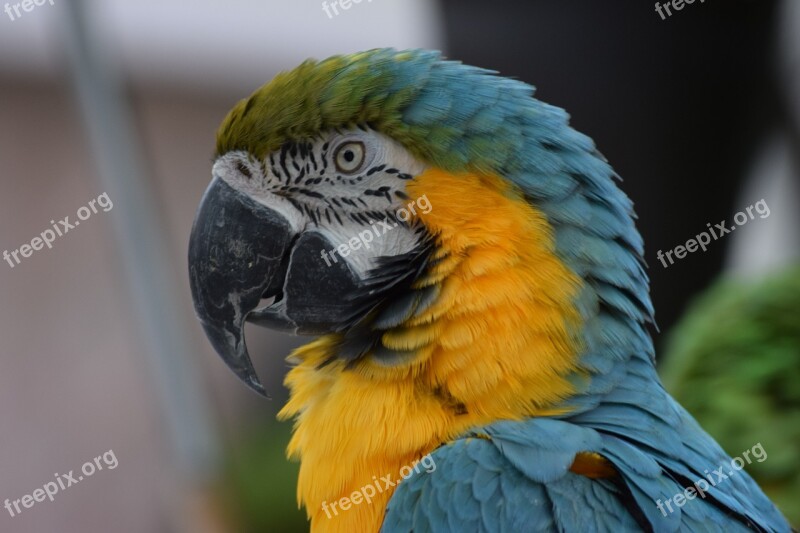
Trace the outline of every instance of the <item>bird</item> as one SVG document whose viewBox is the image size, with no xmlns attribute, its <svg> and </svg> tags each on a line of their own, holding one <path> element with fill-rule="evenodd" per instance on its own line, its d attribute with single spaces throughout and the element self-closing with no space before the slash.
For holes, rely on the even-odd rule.
<svg viewBox="0 0 800 533">
<path fill-rule="evenodd" d="M 274 78 L 231 108 L 217 131 L 212 175 L 196 213 L 189 239 L 188 269 L 195 312 L 211 345 L 230 369 L 252 390 L 266 396 L 245 343 L 245 322 L 313 339 L 287 356 L 291 367 L 284 381 L 291 392 L 278 417 L 295 422 L 288 455 L 300 461 L 297 494 L 314 532 L 621 531 L 790 531 L 786 519 L 752 479 L 665 390 L 657 376 L 651 331 L 654 319 L 641 237 L 635 227 L 633 204 L 617 185 L 620 179 L 589 137 L 571 128 L 566 111 L 536 99 L 532 85 L 447 58 L 436 50 L 382 48 L 306 61 Z"/>
</svg>

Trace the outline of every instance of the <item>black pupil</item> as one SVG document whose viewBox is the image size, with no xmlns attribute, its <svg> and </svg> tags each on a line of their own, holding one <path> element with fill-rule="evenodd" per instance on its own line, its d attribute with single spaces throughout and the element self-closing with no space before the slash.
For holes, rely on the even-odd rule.
<svg viewBox="0 0 800 533">
<path fill-rule="evenodd" d="M 348 162 L 352 162 L 354 160 L 355 156 L 352 150 L 346 150 L 343 155 L 344 159 Z"/>
</svg>

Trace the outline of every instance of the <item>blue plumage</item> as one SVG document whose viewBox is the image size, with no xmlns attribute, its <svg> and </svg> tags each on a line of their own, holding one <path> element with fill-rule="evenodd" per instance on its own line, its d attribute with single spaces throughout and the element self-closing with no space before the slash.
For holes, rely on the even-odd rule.
<svg viewBox="0 0 800 533">
<path fill-rule="evenodd" d="M 615 173 L 588 137 L 570 128 L 565 111 L 532 98 L 533 88 L 521 82 L 495 76 L 493 72 L 439 59 L 438 55 L 422 51 L 413 62 L 387 62 L 380 51 L 375 60 L 392 77 L 395 89 L 414 91 L 400 118 L 406 146 L 444 170 L 490 172 L 512 181 L 547 218 L 555 231 L 556 254 L 586 282 L 576 304 L 583 320 L 581 373 L 574 378 L 580 392 L 563 403 L 570 412 L 557 418 L 499 422 L 475 430 L 438 448 L 433 455 L 439 468 L 433 473 L 416 474 L 397 489 L 387 510 L 383 531 L 603 531 L 641 529 L 659 532 L 690 531 L 789 531 L 788 523 L 743 470 L 709 489 L 707 496 L 664 514 L 657 506 L 718 467 L 730 464 L 731 459 L 663 389 L 653 366 L 654 348 L 646 326 L 654 319 L 642 257 L 643 243 L 633 223 L 632 202 L 614 185 Z M 616 478 L 594 480 L 568 471 L 577 452 L 594 451 L 610 460 L 620 475 Z"/>
</svg>

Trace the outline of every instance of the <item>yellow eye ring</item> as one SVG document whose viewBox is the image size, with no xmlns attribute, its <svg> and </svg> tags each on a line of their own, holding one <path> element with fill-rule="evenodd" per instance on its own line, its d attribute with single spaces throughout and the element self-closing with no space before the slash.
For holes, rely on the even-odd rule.
<svg viewBox="0 0 800 533">
<path fill-rule="evenodd" d="M 333 158 L 336 169 L 340 172 L 350 174 L 356 173 L 361 169 L 366 157 L 366 149 L 364 143 L 360 141 L 347 141 L 338 146 L 335 150 Z"/>
</svg>

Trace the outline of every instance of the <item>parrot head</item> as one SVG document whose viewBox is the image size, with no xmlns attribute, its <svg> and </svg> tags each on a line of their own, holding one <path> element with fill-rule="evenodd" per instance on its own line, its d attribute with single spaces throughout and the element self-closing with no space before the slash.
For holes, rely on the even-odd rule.
<svg viewBox="0 0 800 533">
<path fill-rule="evenodd" d="M 252 366 L 242 334 L 245 321 L 293 333 L 316 335 L 336 332 L 346 334 L 370 319 L 398 292 L 408 288 L 425 264 L 431 248 L 429 237 L 404 206 L 408 199 L 403 183 L 425 167 L 394 140 L 368 127 L 325 131 L 313 137 L 287 141 L 261 159 L 248 149 L 228 149 L 214 163 L 214 178 L 206 192 L 197 215 L 190 246 L 191 278 L 197 312 L 213 345 L 238 376 L 257 391 L 263 392 Z M 355 361 L 376 344 L 375 336 L 344 336 L 341 355 Z"/>
<path fill-rule="evenodd" d="M 321 61 L 309 61 L 269 82 L 232 109 L 219 128 L 211 182 L 197 211 L 189 246 L 190 281 L 196 312 L 212 345 L 235 374 L 257 392 L 264 393 L 248 353 L 242 329 L 247 322 L 297 334 L 334 335 L 328 358 L 343 361 L 349 369 L 365 360 L 380 366 L 398 366 L 419 358 L 428 343 L 406 337 L 432 335 L 419 329 L 432 324 L 431 308 L 442 303 L 444 291 L 455 292 L 456 265 L 469 269 L 474 282 L 483 280 L 482 274 L 514 264 L 522 284 L 504 283 L 471 289 L 487 300 L 483 310 L 491 310 L 491 298 L 526 299 L 516 290 L 537 291 L 540 301 L 565 300 L 558 317 L 564 321 L 589 312 L 596 301 L 580 297 L 581 277 L 591 276 L 596 253 L 623 252 L 606 266 L 625 266 L 628 272 L 603 281 L 608 300 L 616 299 L 625 312 L 645 320 L 650 313 L 644 274 L 640 265 L 641 242 L 630 220 L 631 203 L 609 180 L 613 173 L 587 137 L 569 128 L 565 112 L 531 98 L 533 88 L 489 71 L 442 59 L 437 51 L 380 49 Z M 536 238 L 536 248 L 502 257 L 502 249 L 529 245 L 515 238 Z M 447 313 L 472 302 L 450 295 Z M 525 275 L 538 277 L 539 283 L 525 283 Z M 476 230 L 486 234 L 471 239 Z"/>
<path fill-rule="evenodd" d="M 319 337 L 292 353 L 293 368 L 286 379 L 292 395 L 278 416 L 299 418 L 288 451 L 302 459 L 297 493 L 315 523 L 327 523 L 319 507 L 365 484 L 380 472 L 393 472 L 467 430 L 498 420 L 584 412 L 621 381 L 632 354 L 653 355 L 647 324 L 652 315 L 639 235 L 633 224 L 631 203 L 612 181 L 616 175 L 589 138 L 569 127 L 567 113 L 533 98 L 533 87 L 490 71 L 443 59 L 437 51 L 380 49 L 305 63 L 274 78 L 232 109 L 219 128 L 212 177 L 196 215 L 189 243 L 189 274 L 195 310 L 214 349 L 241 380 L 263 395 L 243 334 L 246 322 L 282 331 Z M 390 494 L 386 491 L 381 502 L 352 511 L 337 528 L 376 529 Z"/>
</svg>

